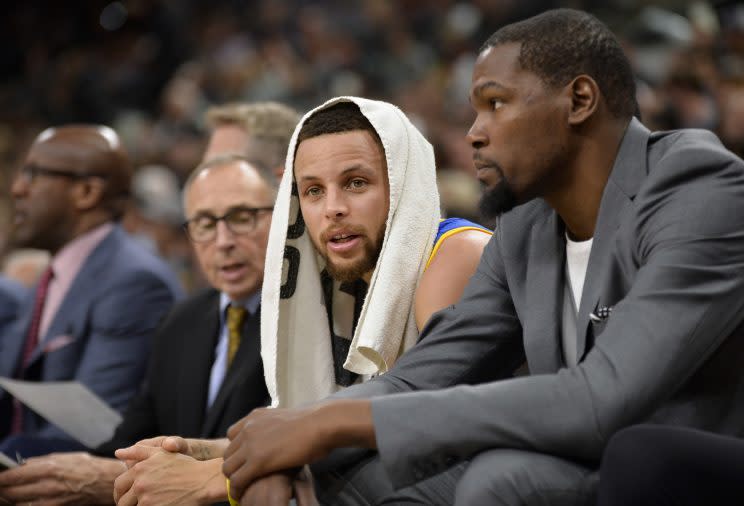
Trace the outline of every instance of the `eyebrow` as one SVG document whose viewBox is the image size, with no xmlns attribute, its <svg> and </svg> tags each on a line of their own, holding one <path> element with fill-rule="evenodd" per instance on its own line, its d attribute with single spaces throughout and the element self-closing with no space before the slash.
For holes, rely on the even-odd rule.
<svg viewBox="0 0 744 506">
<path fill-rule="evenodd" d="M 495 89 L 499 91 L 508 91 L 508 88 L 499 83 L 495 81 L 486 81 L 474 87 L 468 97 L 468 100 L 471 101 L 473 96 L 477 97 L 481 95 L 485 92 L 491 89 Z"/>
<path fill-rule="evenodd" d="M 193 218 L 207 217 L 211 217 L 213 218 L 217 216 L 217 213 L 215 213 L 210 210 L 205 209 L 201 209 L 194 212 Z M 242 204 L 237 204 L 226 209 L 223 215 L 230 213 L 237 210 L 244 209 L 248 209 L 261 206 L 252 206 L 244 203 Z"/>
<path fill-rule="evenodd" d="M 364 165 L 356 164 L 345 168 L 338 176 L 344 176 L 351 172 L 359 171 L 372 175 L 376 172 L 374 170 Z M 305 175 L 300 178 L 298 182 L 312 181 L 321 179 L 320 177 L 313 175 Z"/>
</svg>

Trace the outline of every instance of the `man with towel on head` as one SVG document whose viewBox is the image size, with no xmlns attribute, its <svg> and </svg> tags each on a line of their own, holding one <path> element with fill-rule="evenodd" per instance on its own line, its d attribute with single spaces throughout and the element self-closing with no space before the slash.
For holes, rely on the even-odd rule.
<svg viewBox="0 0 744 506">
<path fill-rule="evenodd" d="M 433 149 L 399 109 L 391 104 L 357 98 L 335 98 L 307 114 L 298 126 L 290 144 L 287 168 L 278 193 L 270 231 L 262 293 L 262 353 L 266 379 L 273 406 L 286 407 L 317 400 L 347 386 L 386 372 L 403 352 L 416 343 L 419 330 L 432 313 L 456 302 L 477 265 L 491 233 L 480 226 L 460 219 L 440 220 Z M 220 458 L 227 443 L 169 438 L 163 446 L 203 459 Z M 116 452 L 121 460 L 136 461 L 148 457 L 153 451 L 142 444 Z M 130 482 L 124 474 L 117 482 L 117 495 L 121 498 Z"/>
<path fill-rule="evenodd" d="M 267 385 L 275 406 L 287 407 L 322 398 L 353 383 L 386 372 L 402 352 L 417 343 L 418 332 L 433 312 L 456 302 L 478 262 L 491 233 L 478 225 L 459 219 L 440 221 L 433 149 L 399 109 L 386 103 L 360 99 L 333 99 L 306 116 L 289 151 L 295 153 L 292 178 L 283 178 L 269 240 L 263 296 L 262 349 Z"/>
</svg>

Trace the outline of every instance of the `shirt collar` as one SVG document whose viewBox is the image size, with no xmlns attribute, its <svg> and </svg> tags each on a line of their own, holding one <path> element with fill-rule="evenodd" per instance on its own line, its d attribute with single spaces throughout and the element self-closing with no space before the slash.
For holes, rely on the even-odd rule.
<svg viewBox="0 0 744 506">
<path fill-rule="evenodd" d="M 103 240 L 111 231 L 114 226 L 110 221 L 92 229 L 71 241 L 62 248 L 51 260 L 51 266 L 58 281 L 67 278 L 70 282 L 75 277 L 90 254 Z"/>
<path fill-rule="evenodd" d="M 222 323 L 224 324 L 225 314 L 227 307 L 232 304 L 245 308 L 250 314 L 255 314 L 260 304 L 261 298 L 261 291 L 259 290 L 242 301 L 232 301 L 229 296 L 223 292 L 220 292 L 220 318 Z"/>
</svg>

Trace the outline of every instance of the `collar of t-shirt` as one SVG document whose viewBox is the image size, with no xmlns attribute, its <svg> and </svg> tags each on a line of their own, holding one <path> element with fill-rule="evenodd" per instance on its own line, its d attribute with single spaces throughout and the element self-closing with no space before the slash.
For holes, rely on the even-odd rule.
<svg viewBox="0 0 744 506">
<path fill-rule="evenodd" d="M 587 268 L 593 240 L 579 241 L 572 241 L 566 233 L 566 258 L 563 313 L 562 318 L 562 342 L 565 361 L 568 366 L 573 366 L 578 362 L 577 337 L 576 321 L 580 305 Z"/>
<path fill-rule="evenodd" d="M 574 309 L 577 314 L 580 306 L 586 273 L 593 240 L 593 238 L 583 241 L 572 241 L 566 233 L 566 249 L 567 277 L 566 282 L 569 283 L 573 297 Z"/>
</svg>

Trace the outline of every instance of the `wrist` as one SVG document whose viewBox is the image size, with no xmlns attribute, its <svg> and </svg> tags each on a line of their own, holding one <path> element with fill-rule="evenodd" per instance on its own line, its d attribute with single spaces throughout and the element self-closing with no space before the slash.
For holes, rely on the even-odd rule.
<svg viewBox="0 0 744 506">
<path fill-rule="evenodd" d="M 116 459 L 111 458 L 91 457 L 92 463 L 99 471 L 99 477 L 88 484 L 89 486 L 88 490 L 93 496 L 92 498 L 96 504 L 114 504 L 113 496 L 115 480 L 123 473 L 128 470 L 125 463 Z"/>
<path fill-rule="evenodd" d="M 201 504 L 210 504 L 227 501 L 226 479 L 222 472 L 223 458 L 217 458 L 203 462 L 205 475 L 209 475 L 208 479 L 200 489 L 201 495 Z"/>
<path fill-rule="evenodd" d="M 321 404 L 318 409 L 318 415 L 320 419 L 319 428 L 321 432 L 321 439 L 329 451 L 341 447 L 354 447 L 376 449 L 376 441 L 370 401 L 366 399 L 344 399 L 329 401 Z"/>
</svg>

